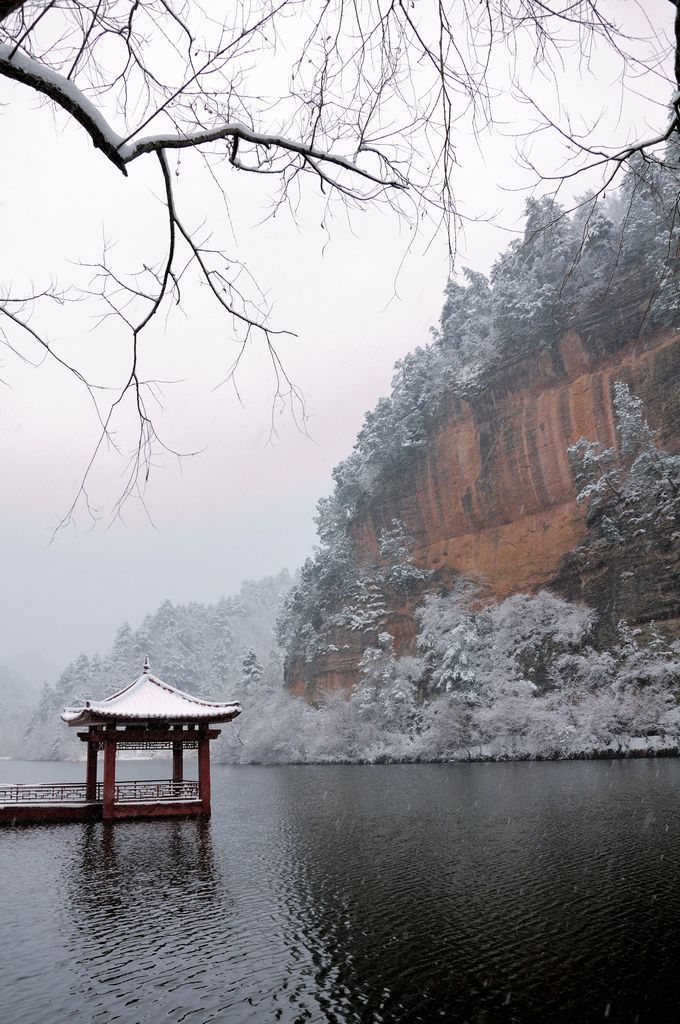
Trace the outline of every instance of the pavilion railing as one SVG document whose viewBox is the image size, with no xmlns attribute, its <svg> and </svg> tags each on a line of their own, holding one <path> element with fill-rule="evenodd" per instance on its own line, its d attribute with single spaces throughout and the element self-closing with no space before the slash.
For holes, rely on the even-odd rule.
<svg viewBox="0 0 680 1024">
<path fill-rule="evenodd" d="M 116 803 L 134 801 L 153 802 L 161 800 L 195 800 L 199 798 L 199 785 L 197 781 L 187 781 L 177 782 L 166 780 L 116 782 L 114 799 Z M 103 792 L 99 792 L 98 799 L 103 799 Z M 97 789 L 101 791 L 101 783 Z"/>
<path fill-rule="evenodd" d="M 197 800 L 199 796 L 199 785 L 197 781 L 139 780 L 115 783 L 114 802 L 120 803 L 136 801 L 151 802 L 170 800 Z M 25 784 L 9 785 L 0 785 L 0 805 L 32 803 L 38 804 L 49 803 L 86 803 L 86 785 L 82 783 L 55 783 L 34 785 Z M 97 802 L 103 801 L 103 782 L 97 785 Z"/>
<path fill-rule="evenodd" d="M 24 784 L 0 786 L 0 804 L 23 803 L 64 803 L 85 802 L 86 787 L 84 783 L 56 783 L 34 785 Z"/>
</svg>

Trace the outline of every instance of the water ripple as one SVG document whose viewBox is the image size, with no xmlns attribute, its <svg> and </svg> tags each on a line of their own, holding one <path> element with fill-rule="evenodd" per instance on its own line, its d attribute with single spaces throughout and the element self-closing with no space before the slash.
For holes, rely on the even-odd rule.
<svg viewBox="0 0 680 1024">
<path fill-rule="evenodd" d="M 456 1024 L 666 1024 L 680 1019 L 679 761 L 625 763 L 216 769 L 214 814 L 211 823 L 166 821 L 13 829 L 0 832 L 0 869 L 4 911 L 0 925 L 0 974 L 3 984 L 3 1023 L 239 1024 L 325 1022 L 329 1024 L 404 1024 L 442 1020 Z"/>
</svg>

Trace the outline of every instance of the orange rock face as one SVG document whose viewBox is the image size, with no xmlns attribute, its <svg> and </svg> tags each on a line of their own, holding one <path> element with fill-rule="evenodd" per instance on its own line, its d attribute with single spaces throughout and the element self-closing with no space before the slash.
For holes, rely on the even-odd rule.
<svg viewBox="0 0 680 1024">
<path fill-rule="evenodd" d="M 493 381 L 474 408 L 470 403 L 457 402 L 435 431 L 425 456 L 404 488 L 395 480 L 365 518 L 353 526 L 353 537 L 366 560 L 377 558 L 377 534 L 394 517 L 401 518 L 414 541 L 414 558 L 419 566 L 434 569 L 445 565 L 459 572 L 483 577 L 496 598 L 544 586 L 557 570 L 562 556 L 576 545 L 584 534 L 584 511 L 577 501 L 566 448 L 581 437 L 616 445 L 612 391 L 613 381 L 623 380 L 645 400 L 646 413 L 666 447 L 677 443 L 677 409 L 663 400 L 663 391 L 671 385 L 664 372 L 670 351 L 677 356 L 678 336 L 660 338 L 653 344 L 631 346 L 628 351 L 590 364 L 578 338 L 571 334 L 559 345 L 564 369 L 551 365 L 523 366 L 525 374 L 511 374 L 516 387 Z"/>
<path fill-rule="evenodd" d="M 656 430 L 660 447 L 678 451 L 678 401 L 680 334 L 668 332 L 612 352 L 589 353 L 575 334 L 566 335 L 554 351 L 520 358 L 513 364 L 500 367 L 468 402 L 452 396 L 432 429 L 429 444 L 409 472 L 385 481 L 350 530 L 362 562 L 378 562 L 378 534 L 398 517 L 413 540 L 414 561 L 419 567 L 435 570 L 432 587 L 461 573 L 482 578 L 492 601 L 517 592 L 533 592 L 554 582 L 564 557 L 582 541 L 586 533 L 585 510 L 577 501 L 566 449 L 582 436 L 609 446 L 616 444 L 612 384 L 622 380 L 644 401 L 647 419 Z M 361 649 L 356 635 L 334 638 L 339 651 L 326 654 L 304 672 L 305 686 L 351 687 L 356 680 Z M 394 609 L 386 627 L 395 633 L 398 651 L 410 650 L 414 636 L 413 607 Z M 302 684 L 301 665 L 288 672 L 292 683 Z"/>
</svg>

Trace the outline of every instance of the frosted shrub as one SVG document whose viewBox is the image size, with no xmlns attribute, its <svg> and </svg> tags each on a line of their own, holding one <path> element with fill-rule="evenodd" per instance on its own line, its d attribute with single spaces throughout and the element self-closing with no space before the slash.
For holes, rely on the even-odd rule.
<svg viewBox="0 0 680 1024">
<path fill-rule="evenodd" d="M 365 750 L 378 741 L 377 731 L 370 730 L 361 715 L 358 701 L 341 692 L 335 692 L 326 694 L 320 707 L 313 711 L 314 725 L 309 747 L 311 759 L 323 762 L 357 761 L 365 759 Z"/>
<path fill-rule="evenodd" d="M 680 685 L 680 662 L 677 649 L 651 627 L 645 641 L 622 622 L 617 646 L 601 652 L 588 645 L 595 614 L 584 606 L 572 604 L 544 591 L 534 596 L 516 595 L 478 612 L 473 612 L 474 590 L 468 587 L 448 595 L 427 597 L 419 612 L 418 648 L 423 668 L 423 682 L 429 694 L 423 702 L 415 745 L 420 757 L 442 759 L 478 756 L 564 756 L 594 749 L 628 750 L 632 738 L 670 736 L 676 722 L 676 692 Z"/>
<path fill-rule="evenodd" d="M 489 656 L 494 652 L 499 660 L 505 658 L 522 677 L 529 677 L 533 683 L 543 687 L 551 682 L 551 667 L 560 654 L 581 647 L 592 628 L 594 617 L 592 611 L 584 606 L 568 602 L 545 591 L 533 596 L 519 594 L 513 595 L 498 605 L 491 606 L 479 615 L 478 619 L 489 640 Z M 513 673 L 506 668 L 508 676 Z"/>
<path fill-rule="evenodd" d="M 532 751 L 532 741 L 542 710 L 541 703 L 536 698 L 536 688 L 531 682 L 521 681 L 506 683 L 485 694 L 485 700 L 476 712 L 475 721 L 482 744 L 488 746 L 491 753 L 499 755 L 515 755 Z"/>
<path fill-rule="evenodd" d="M 434 697 L 424 704 L 421 719 L 421 731 L 416 743 L 416 749 L 420 757 L 445 760 L 466 758 L 471 759 L 482 754 L 481 737 L 475 715 L 480 703 L 478 696 L 472 692 L 455 691 L 446 695 Z"/>
</svg>

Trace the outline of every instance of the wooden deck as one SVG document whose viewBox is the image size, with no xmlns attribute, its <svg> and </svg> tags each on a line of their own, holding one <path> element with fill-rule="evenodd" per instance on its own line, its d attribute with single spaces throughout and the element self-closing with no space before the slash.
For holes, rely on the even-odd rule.
<svg viewBox="0 0 680 1024">
<path fill-rule="evenodd" d="M 101 820 L 103 815 L 103 785 L 98 783 L 96 799 L 86 800 L 86 784 L 74 783 L 35 785 L 0 785 L 0 824 L 71 822 Z M 195 781 L 142 780 L 116 783 L 115 790 L 113 816 L 116 820 L 200 815 L 205 813 L 199 793 L 199 784 Z"/>
</svg>

